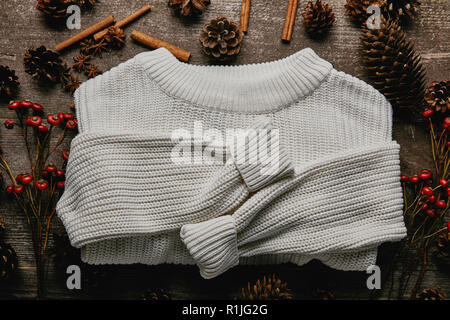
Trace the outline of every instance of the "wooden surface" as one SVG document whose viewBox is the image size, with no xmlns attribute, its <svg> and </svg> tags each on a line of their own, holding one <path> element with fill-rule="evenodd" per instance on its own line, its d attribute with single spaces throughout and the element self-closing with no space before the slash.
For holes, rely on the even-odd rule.
<svg viewBox="0 0 450 320">
<path fill-rule="evenodd" d="M 367 275 L 363 272 L 344 272 L 332 270 L 315 261 L 303 267 L 291 265 L 255 267 L 238 267 L 213 280 L 202 280 L 196 267 L 167 265 L 153 267 L 143 266 L 115 266 L 97 288 L 85 288 L 80 291 L 68 291 L 65 286 L 65 280 L 57 277 L 54 266 L 50 265 L 47 280 L 47 298 L 105 298 L 128 299 L 139 298 L 144 290 L 151 288 L 163 288 L 176 299 L 212 299 L 231 298 L 241 287 L 267 273 L 275 272 L 289 284 L 297 298 L 308 298 L 316 288 L 335 289 L 337 298 L 344 299 L 354 298 L 367 299 L 371 294 L 366 287 Z M 359 31 L 344 14 L 345 0 L 328 0 L 336 14 L 336 22 L 329 35 L 321 41 L 312 40 L 304 33 L 303 18 L 298 13 L 291 44 L 282 44 L 280 38 L 288 0 L 252 0 L 249 30 L 245 38 L 242 50 L 234 64 L 244 64 L 268 61 L 285 57 L 305 47 L 311 47 L 322 57 L 332 63 L 335 68 L 366 80 L 360 52 Z M 57 86 L 50 89 L 42 89 L 24 72 L 23 53 L 27 48 L 45 45 L 50 48 L 78 32 L 61 27 L 55 27 L 48 24 L 41 13 L 35 10 L 35 0 L 2 0 L 0 4 L 0 64 L 9 66 L 17 71 L 21 84 L 18 99 L 29 99 L 44 105 L 49 112 L 68 112 L 71 97 Z M 199 33 L 204 22 L 221 14 L 239 21 L 241 0 L 213 0 L 203 17 L 189 22 L 174 16 L 164 0 L 127 1 L 123 0 L 102 0 L 93 9 L 82 14 L 82 28 L 86 28 L 111 14 L 120 19 L 149 3 L 153 11 L 124 29 L 127 36 L 135 28 L 192 52 L 191 64 L 209 64 L 208 59 L 202 54 L 198 41 Z M 419 16 L 407 30 L 408 36 L 415 41 L 417 50 L 422 56 L 428 80 L 448 80 L 450 76 L 450 0 L 422 0 Z M 20 268 L 15 278 L 6 283 L 0 283 L 0 298 L 33 298 L 35 294 L 35 282 L 32 249 L 25 219 L 20 211 L 2 194 L 0 198 L 0 215 L 4 215 L 7 225 L 7 242 L 14 246 L 19 256 Z M 402 166 L 405 173 L 412 173 L 423 167 L 430 167 L 427 138 L 422 128 L 397 121 L 394 128 L 394 137 L 401 145 Z M 16 132 L 1 130 L 0 141 L 16 173 L 26 169 L 26 162 L 22 140 Z M 94 60 L 102 70 L 107 70 L 147 49 L 128 39 L 126 47 L 120 52 L 112 52 Z M 422 287 L 441 286 L 450 298 L 450 272 L 435 265 L 432 260 Z M 380 250 L 379 262 L 384 272 L 388 263 L 392 245 L 384 245 Z M 0 122 L 14 116 L 6 107 L 6 102 L 0 104 Z M 76 46 L 63 53 L 64 60 L 69 64 L 78 51 Z M 382 290 L 375 293 L 375 298 L 386 298 L 388 283 L 384 282 Z M 57 222 L 54 230 L 62 233 L 63 227 Z M 300 1 L 299 11 L 305 7 L 305 1 Z"/>
</svg>

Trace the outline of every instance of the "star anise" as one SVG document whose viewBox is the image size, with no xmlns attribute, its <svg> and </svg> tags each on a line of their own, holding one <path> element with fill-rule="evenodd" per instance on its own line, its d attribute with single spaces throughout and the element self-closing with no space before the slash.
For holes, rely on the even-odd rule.
<svg viewBox="0 0 450 320">
<path fill-rule="evenodd" d="M 72 95 L 77 88 L 81 85 L 81 81 L 78 80 L 78 77 L 74 76 L 71 72 L 70 77 L 71 78 L 70 82 L 65 85 L 64 88 L 67 91 Z"/>
<path fill-rule="evenodd" d="M 102 57 L 102 53 L 108 51 L 108 43 L 103 39 L 101 39 L 93 45 L 92 44 L 91 50 L 92 48 L 92 55 Z"/>
<path fill-rule="evenodd" d="M 87 70 L 87 69 L 91 64 L 89 61 L 91 57 L 92 56 L 81 54 L 78 56 L 73 58 L 73 59 L 75 62 L 72 68 L 77 71 L 80 72 Z"/>
<path fill-rule="evenodd" d="M 102 71 L 95 65 L 94 64 L 90 64 L 85 71 L 85 75 L 90 79 L 91 78 L 93 78 L 102 73 Z"/>
<path fill-rule="evenodd" d="M 80 43 L 80 53 L 86 55 L 91 55 L 93 50 L 93 46 L 95 45 L 95 42 L 93 38 L 88 38 L 86 39 Z"/>
<path fill-rule="evenodd" d="M 106 42 L 108 46 L 109 47 L 113 49 L 120 49 L 124 47 L 125 46 L 125 42 L 126 36 L 123 31 L 122 29 L 113 26 L 113 27 L 108 28 L 108 31 L 103 38 Z"/>
</svg>

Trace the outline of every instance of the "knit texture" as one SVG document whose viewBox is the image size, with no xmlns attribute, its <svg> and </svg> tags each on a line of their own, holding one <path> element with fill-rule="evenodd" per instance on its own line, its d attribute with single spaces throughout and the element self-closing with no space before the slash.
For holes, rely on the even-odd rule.
<svg viewBox="0 0 450 320">
<path fill-rule="evenodd" d="M 406 234 L 402 213 L 402 191 L 400 183 L 399 146 L 391 138 L 392 116 L 391 106 L 382 95 L 366 83 L 336 70 L 308 48 L 284 59 L 267 63 L 242 66 L 197 66 L 181 63 L 165 49 L 143 53 L 101 75 L 82 84 L 74 94 L 80 134 L 72 141 L 66 176 L 66 189 L 57 206 L 57 211 L 74 246 L 81 248 L 83 261 L 94 264 L 117 263 L 123 264 L 136 263 L 153 264 L 168 263 L 197 264 L 203 277 L 211 279 L 238 264 L 283 263 L 289 262 L 301 265 L 316 258 L 331 267 L 343 270 L 363 270 L 375 263 L 377 247 L 384 242 L 401 240 Z M 229 140 L 229 129 L 241 130 Z"/>
</svg>

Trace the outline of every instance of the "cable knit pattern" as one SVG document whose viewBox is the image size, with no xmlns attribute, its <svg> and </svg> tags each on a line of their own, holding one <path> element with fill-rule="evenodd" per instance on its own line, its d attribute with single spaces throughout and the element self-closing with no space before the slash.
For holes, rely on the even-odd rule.
<svg viewBox="0 0 450 320">
<path fill-rule="evenodd" d="M 67 230 L 73 245 L 82 248 L 82 259 L 89 263 L 137 263 L 154 264 L 167 263 L 198 264 L 202 277 L 213 278 L 238 264 L 287 263 L 304 264 L 315 259 L 340 270 L 363 270 L 375 262 L 377 246 L 384 242 L 401 240 L 406 233 L 403 221 L 398 144 L 391 137 L 392 115 L 391 106 L 381 94 L 362 81 L 338 71 L 308 48 L 284 59 L 267 63 L 242 66 L 197 66 L 181 63 L 165 49 L 143 53 L 101 75 L 82 84 L 75 94 L 76 109 L 80 133 L 72 142 L 67 171 L 66 189 L 57 207 L 57 212 Z M 193 158 L 204 159 L 206 149 L 226 140 L 208 162 L 174 161 L 174 151 L 191 151 Z M 228 129 L 243 129 L 246 137 L 232 144 L 226 139 Z M 270 138 L 263 141 L 250 130 L 265 131 Z M 183 141 L 174 138 L 173 132 L 189 133 Z M 258 162 L 247 161 L 255 156 Z"/>
</svg>

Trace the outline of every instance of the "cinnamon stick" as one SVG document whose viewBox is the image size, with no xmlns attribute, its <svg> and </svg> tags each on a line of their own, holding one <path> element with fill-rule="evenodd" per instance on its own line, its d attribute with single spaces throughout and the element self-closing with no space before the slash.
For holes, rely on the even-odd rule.
<svg viewBox="0 0 450 320">
<path fill-rule="evenodd" d="M 93 25 L 84 30 L 72 37 L 60 43 L 56 46 L 56 51 L 61 51 L 82 40 L 113 24 L 115 21 L 113 16 L 108 16 L 108 17 Z"/>
<path fill-rule="evenodd" d="M 146 13 L 151 11 L 151 9 L 150 5 L 147 5 L 142 8 L 134 13 L 119 21 L 113 26 L 115 27 L 122 28 L 140 17 Z M 96 41 L 102 38 L 108 31 L 109 30 L 105 29 L 97 33 L 93 36 Z"/>
<path fill-rule="evenodd" d="M 242 0 L 241 12 L 240 19 L 240 29 L 245 33 L 247 33 L 248 29 L 249 22 L 250 8 L 251 4 L 251 0 Z"/>
<path fill-rule="evenodd" d="M 281 38 L 283 42 L 290 42 L 292 37 L 293 29 L 298 7 L 298 0 L 289 0 L 283 30 Z"/>
<path fill-rule="evenodd" d="M 142 44 L 154 49 L 164 47 L 169 50 L 172 54 L 180 60 L 188 63 L 191 53 L 187 51 L 170 44 L 159 39 L 152 37 L 149 35 L 136 30 L 131 33 L 130 37 L 134 40 Z"/>
</svg>

